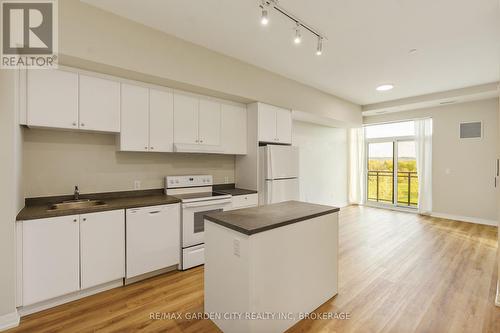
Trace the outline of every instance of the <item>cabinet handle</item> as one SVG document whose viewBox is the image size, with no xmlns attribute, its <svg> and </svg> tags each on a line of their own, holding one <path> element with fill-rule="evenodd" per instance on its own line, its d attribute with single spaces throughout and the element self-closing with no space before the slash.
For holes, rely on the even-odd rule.
<svg viewBox="0 0 500 333">
<path fill-rule="evenodd" d="M 143 148 L 146 150 L 148 150 L 148 147 L 146 146 Z"/>
<path fill-rule="evenodd" d="M 76 126 L 77 124 L 78 123 L 74 122 L 73 121 L 72 126 Z"/>
<path fill-rule="evenodd" d="M 200 140 L 195 140 L 196 143 L 200 142 L 198 141 Z"/>
<path fill-rule="evenodd" d="M 200 140 L 200 143 L 203 143 L 203 140 Z"/>
<path fill-rule="evenodd" d="M 76 217 L 73 221 L 73 222 L 77 222 L 77 221 Z"/>
<path fill-rule="evenodd" d="M 87 219 L 85 218 L 83 218 L 84 223 Z"/>
<path fill-rule="evenodd" d="M 151 215 L 152 215 L 160 213 L 162 211 L 153 211 L 148 213 L 150 214 Z"/>
<path fill-rule="evenodd" d="M 151 150 L 154 150 L 154 147 L 150 147 Z"/>
<path fill-rule="evenodd" d="M 81 126 L 84 127 L 86 125 L 83 123 L 81 123 Z"/>
</svg>

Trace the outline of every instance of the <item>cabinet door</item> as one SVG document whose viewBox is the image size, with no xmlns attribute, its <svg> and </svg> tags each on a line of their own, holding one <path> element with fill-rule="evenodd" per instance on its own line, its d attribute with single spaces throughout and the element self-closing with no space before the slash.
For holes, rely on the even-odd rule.
<svg viewBox="0 0 500 333">
<path fill-rule="evenodd" d="M 80 286 L 79 273 L 79 216 L 68 216 L 26 221 L 22 222 L 23 237 L 22 256 L 23 278 L 23 306 L 36 303 L 73 292 L 78 291 Z"/>
<path fill-rule="evenodd" d="M 292 144 L 292 120 L 291 111 L 286 109 L 276 108 L 276 137 L 278 142 L 281 143 Z"/>
<path fill-rule="evenodd" d="M 260 103 L 258 105 L 258 135 L 259 141 L 264 142 L 276 142 L 276 107 Z"/>
<path fill-rule="evenodd" d="M 124 210 L 117 210 L 115 211 L 101 212 L 85 214 L 80 216 L 80 260 L 81 282 L 81 289 L 85 289 L 125 277 L 125 219 Z"/>
<path fill-rule="evenodd" d="M 129 278 L 171 266 L 179 264 L 180 260 L 180 207 L 178 203 L 172 205 L 168 205 L 131 209 L 127 209 L 126 214 L 126 277 Z"/>
<path fill-rule="evenodd" d="M 247 111 L 245 107 L 226 104 L 222 104 L 222 144 L 224 148 L 224 153 L 229 154 L 247 154 Z"/>
<path fill-rule="evenodd" d="M 126 84 L 121 84 L 121 122 L 120 145 L 120 150 L 127 151 L 148 151 L 149 143 L 149 88 Z"/>
<path fill-rule="evenodd" d="M 167 152 L 173 152 L 173 93 L 168 91 L 163 91 L 150 89 L 150 122 L 149 141 L 150 151 Z"/>
<path fill-rule="evenodd" d="M 197 144 L 198 142 L 198 121 L 199 99 L 196 97 L 175 92 L 174 95 L 174 143 Z"/>
<path fill-rule="evenodd" d="M 108 132 L 120 132 L 120 83 L 115 81 L 83 75 L 79 75 L 79 129 Z"/>
<path fill-rule="evenodd" d="M 200 99 L 199 116 L 199 143 L 209 145 L 220 145 L 221 129 L 221 104 L 215 101 Z"/>
<path fill-rule="evenodd" d="M 27 122 L 28 126 L 36 126 L 57 128 L 74 129 L 78 129 L 78 74 L 71 72 L 59 70 L 31 70 L 27 72 Z"/>
</svg>

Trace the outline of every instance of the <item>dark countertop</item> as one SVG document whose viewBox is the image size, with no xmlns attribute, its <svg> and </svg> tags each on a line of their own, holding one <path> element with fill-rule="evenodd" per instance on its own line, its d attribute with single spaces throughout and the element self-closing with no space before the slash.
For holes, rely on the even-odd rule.
<svg viewBox="0 0 500 333">
<path fill-rule="evenodd" d="M 253 190 L 244 189 L 235 187 L 235 184 L 221 184 L 217 185 L 213 185 L 213 190 L 216 192 L 227 194 L 234 196 L 245 195 L 254 194 L 258 193 L 257 191 Z"/>
<path fill-rule="evenodd" d="M 205 215 L 205 218 L 210 221 L 247 235 L 251 235 L 298 222 L 337 212 L 341 209 L 334 207 L 308 203 L 297 201 L 288 201 L 280 203 L 217 213 L 212 213 Z"/>
<path fill-rule="evenodd" d="M 164 195 L 162 189 L 155 190 L 133 191 L 101 193 L 81 195 L 81 199 L 99 200 L 104 201 L 106 205 L 90 207 L 81 209 L 61 210 L 50 211 L 48 210 L 52 204 L 68 200 L 72 200 L 73 196 L 64 196 L 37 198 L 32 198 L 26 199 L 26 205 L 17 216 L 16 220 L 20 221 L 62 216 L 74 215 L 114 210 L 143 207 L 180 203 L 180 200 L 172 196 Z"/>
</svg>

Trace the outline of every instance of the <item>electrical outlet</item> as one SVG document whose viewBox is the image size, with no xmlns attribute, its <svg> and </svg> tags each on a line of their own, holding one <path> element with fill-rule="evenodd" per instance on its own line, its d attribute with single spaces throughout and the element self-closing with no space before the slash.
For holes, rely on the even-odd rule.
<svg viewBox="0 0 500 333">
<path fill-rule="evenodd" d="M 141 187 L 141 181 L 137 180 L 135 181 L 134 182 L 134 190 L 139 190 Z"/>
<path fill-rule="evenodd" d="M 240 257 L 240 240 L 236 238 L 234 238 L 233 241 L 233 254 L 238 257 Z"/>
</svg>

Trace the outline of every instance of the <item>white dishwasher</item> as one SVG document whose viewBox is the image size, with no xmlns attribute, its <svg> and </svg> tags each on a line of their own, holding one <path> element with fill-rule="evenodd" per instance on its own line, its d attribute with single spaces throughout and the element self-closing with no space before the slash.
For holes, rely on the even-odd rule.
<svg viewBox="0 0 500 333">
<path fill-rule="evenodd" d="M 127 279 L 169 267 L 180 263 L 180 204 L 171 204 L 169 205 L 155 206 L 140 208 L 126 209 L 126 277 Z"/>
</svg>

